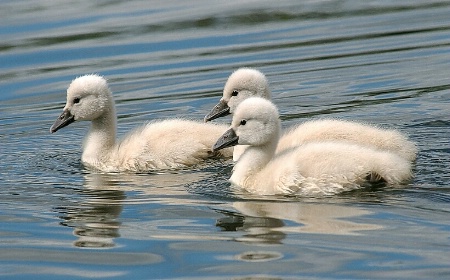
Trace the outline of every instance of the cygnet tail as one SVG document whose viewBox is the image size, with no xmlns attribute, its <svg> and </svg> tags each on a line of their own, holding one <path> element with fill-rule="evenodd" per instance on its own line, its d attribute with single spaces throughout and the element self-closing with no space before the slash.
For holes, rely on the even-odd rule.
<svg viewBox="0 0 450 280">
<path fill-rule="evenodd" d="M 365 179 L 366 181 L 363 185 L 368 184 L 372 186 L 377 185 L 383 186 L 387 184 L 387 181 L 379 173 L 372 171 L 367 175 Z"/>
<path fill-rule="evenodd" d="M 376 172 L 369 172 L 371 173 L 367 175 L 366 179 L 369 183 L 373 184 L 386 183 L 386 181 L 381 175 Z"/>
<path fill-rule="evenodd" d="M 386 153 L 383 157 L 380 158 L 380 162 L 381 166 L 379 164 L 378 168 L 374 168 L 368 175 L 367 177 L 368 182 L 372 184 L 383 183 L 390 185 L 395 185 L 404 184 L 411 180 L 412 176 L 412 165 L 410 161 L 404 158 L 390 153 Z"/>
</svg>

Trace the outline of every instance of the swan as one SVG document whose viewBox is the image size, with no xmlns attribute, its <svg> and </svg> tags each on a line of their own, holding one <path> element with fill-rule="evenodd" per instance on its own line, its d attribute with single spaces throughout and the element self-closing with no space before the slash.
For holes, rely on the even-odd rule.
<svg viewBox="0 0 450 280">
<path fill-rule="evenodd" d="M 224 125 L 211 125 L 195 121 L 180 119 L 171 119 L 151 122 L 139 127 L 124 137 L 122 141 L 116 141 L 116 119 L 115 104 L 106 79 L 95 74 L 81 76 L 73 80 L 67 90 L 67 101 L 62 113 L 50 128 L 50 132 L 53 133 L 75 121 L 91 121 L 91 126 L 84 141 L 81 162 L 89 168 L 107 172 L 120 172 L 124 171 L 143 172 L 152 170 L 181 168 L 195 165 L 205 159 L 216 156 L 231 157 L 233 151 L 229 150 L 219 153 L 212 152 L 211 148 L 217 139 L 228 127 Z"/>
<path fill-rule="evenodd" d="M 305 122 L 290 128 L 281 138 L 276 152 L 278 153 L 289 148 L 314 141 L 335 140 L 348 142 L 376 148 L 382 150 L 393 152 L 401 156 L 410 161 L 416 160 L 417 148 L 415 143 L 409 140 L 405 135 L 394 129 L 388 129 L 382 128 L 372 125 L 351 121 L 332 119 L 318 119 Z M 239 104 L 244 100 L 253 96 L 261 97 L 270 100 L 271 96 L 268 80 L 263 73 L 255 69 L 249 68 L 240 68 L 232 73 L 225 84 L 222 97 L 217 105 L 204 118 L 205 122 L 209 121 L 222 116 L 233 114 Z M 237 160 L 246 147 L 244 146 L 237 146 L 234 151 L 233 159 Z"/>
<path fill-rule="evenodd" d="M 384 182 L 390 186 L 407 182 L 412 176 L 410 162 L 397 154 L 368 147 L 341 141 L 321 141 L 312 142 L 288 149 L 280 153 L 275 154 L 281 130 L 278 109 L 271 101 L 258 97 L 252 97 L 243 101 L 237 108 L 233 116 L 231 127 L 221 136 L 213 147 L 213 151 L 236 145 L 248 145 L 248 147 L 240 157 L 234 167 L 230 182 L 250 192 L 262 195 L 285 194 L 318 195 L 329 195 L 358 188 L 367 183 Z"/>
</svg>

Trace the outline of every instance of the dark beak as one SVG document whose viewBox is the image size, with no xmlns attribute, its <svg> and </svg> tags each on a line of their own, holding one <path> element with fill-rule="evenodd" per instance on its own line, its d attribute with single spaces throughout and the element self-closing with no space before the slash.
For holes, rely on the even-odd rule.
<svg viewBox="0 0 450 280">
<path fill-rule="evenodd" d="M 229 114 L 230 114 L 230 109 L 226 102 L 222 100 L 215 106 L 214 107 L 210 112 L 210 113 L 205 116 L 204 121 L 207 122 L 217 118 L 225 116 Z"/>
<path fill-rule="evenodd" d="M 239 137 L 236 135 L 235 131 L 231 128 L 225 132 L 217 141 L 212 148 L 213 152 L 215 152 L 222 149 L 233 146 L 238 145 L 238 141 Z"/>
<path fill-rule="evenodd" d="M 50 130 L 51 133 L 53 133 L 62 128 L 66 126 L 75 121 L 74 116 L 67 110 L 65 110 L 57 119 L 51 127 Z"/>
</svg>

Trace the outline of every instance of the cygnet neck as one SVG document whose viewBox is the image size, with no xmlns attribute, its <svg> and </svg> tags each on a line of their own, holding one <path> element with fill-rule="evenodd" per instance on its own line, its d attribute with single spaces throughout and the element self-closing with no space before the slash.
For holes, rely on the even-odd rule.
<svg viewBox="0 0 450 280">
<path fill-rule="evenodd" d="M 266 144 L 257 146 L 248 146 L 244 152 L 240 157 L 234 168 L 233 174 L 230 179 L 231 182 L 237 185 L 244 186 L 246 181 L 250 179 L 254 175 L 264 168 L 272 159 L 274 157 L 279 138 L 280 133 L 278 131 L 274 138 L 267 142 Z"/>
<path fill-rule="evenodd" d="M 85 139 L 83 153 L 82 157 L 84 162 L 89 162 L 98 161 L 99 158 L 108 158 L 116 144 L 116 137 L 117 123 L 116 118 L 115 107 L 112 100 L 110 106 L 102 115 L 92 121 L 90 129 Z"/>
</svg>

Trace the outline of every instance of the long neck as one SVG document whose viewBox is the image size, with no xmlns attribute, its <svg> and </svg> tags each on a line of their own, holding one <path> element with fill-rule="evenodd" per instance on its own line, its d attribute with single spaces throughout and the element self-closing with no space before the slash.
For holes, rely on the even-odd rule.
<svg viewBox="0 0 450 280">
<path fill-rule="evenodd" d="M 82 159 L 83 163 L 94 166 L 94 167 L 102 163 L 106 163 L 110 157 L 116 143 L 116 126 L 117 128 L 116 120 L 115 107 L 113 103 L 112 103 L 109 110 L 96 119 L 92 121 L 91 127 L 85 139 L 84 143 Z"/>
<path fill-rule="evenodd" d="M 245 151 L 249 146 L 247 145 L 238 145 L 234 147 L 233 152 L 233 161 L 238 161 L 240 157 Z"/>
<path fill-rule="evenodd" d="M 263 145 L 257 146 L 246 146 L 244 153 L 240 157 L 234 168 L 233 173 L 230 179 L 232 183 L 245 188 L 250 182 L 255 180 L 254 179 L 258 174 L 270 161 L 274 157 L 279 138 L 279 131 L 278 134 L 270 141 Z"/>
</svg>

